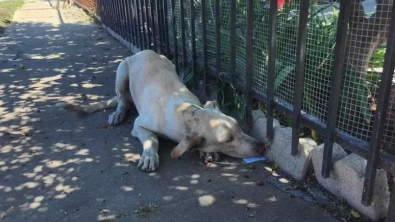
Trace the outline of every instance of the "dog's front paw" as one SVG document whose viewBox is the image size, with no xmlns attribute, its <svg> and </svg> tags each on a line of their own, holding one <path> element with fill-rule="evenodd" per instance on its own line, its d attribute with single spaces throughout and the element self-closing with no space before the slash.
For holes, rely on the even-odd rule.
<svg viewBox="0 0 395 222">
<path fill-rule="evenodd" d="M 123 121 L 125 117 L 125 113 L 121 111 L 117 111 L 119 110 L 116 111 L 109 116 L 108 121 L 109 125 L 110 125 L 114 126 L 119 124 Z"/>
<path fill-rule="evenodd" d="M 151 172 L 156 170 L 159 166 L 159 158 L 158 154 L 146 153 L 143 152 L 143 153 L 140 158 L 138 165 L 139 168 L 144 171 Z"/>
<path fill-rule="evenodd" d="M 204 158 L 204 160 L 211 161 L 218 161 L 220 158 L 220 154 L 217 152 L 205 152 L 199 151 L 201 159 L 202 158 Z"/>
</svg>

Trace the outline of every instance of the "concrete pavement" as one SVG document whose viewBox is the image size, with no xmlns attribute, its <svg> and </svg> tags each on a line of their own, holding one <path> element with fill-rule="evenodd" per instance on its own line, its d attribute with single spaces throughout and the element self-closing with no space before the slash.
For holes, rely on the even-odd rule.
<svg viewBox="0 0 395 222">
<path fill-rule="evenodd" d="M 170 158 L 170 153 L 175 144 L 165 140 L 160 141 L 161 166 L 157 172 L 146 174 L 136 167 L 142 147 L 130 134 L 135 115 L 131 115 L 129 121 L 115 128 L 105 125 L 112 110 L 106 110 L 87 116 L 80 116 L 54 108 L 53 104 L 60 100 L 85 103 L 108 98 L 114 95 L 114 76 L 119 61 L 130 53 L 87 17 L 80 9 L 74 8 L 68 11 L 52 9 L 56 1 L 30 0 L 15 15 L 14 20 L 0 41 L 0 221 L 41 221 L 79 221 L 83 222 L 98 221 L 289 221 L 337 221 L 318 206 L 280 191 L 266 182 L 264 186 L 257 186 L 255 182 L 270 175 L 262 162 L 253 164 L 255 169 L 239 160 L 226 158 L 227 165 L 205 166 L 199 163 L 198 153 L 188 153 L 179 160 Z"/>
</svg>

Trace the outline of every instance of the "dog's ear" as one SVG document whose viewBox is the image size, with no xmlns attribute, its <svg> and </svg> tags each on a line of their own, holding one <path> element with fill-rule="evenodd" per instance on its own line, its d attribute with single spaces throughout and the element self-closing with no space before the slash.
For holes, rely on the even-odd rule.
<svg viewBox="0 0 395 222">
<path fill-rule="evenodd" d="M 208 109 L 214 109 L 219 110 L 219 105 L 217 101 L 213 100 L 214 101 L 207 101 L 205 105 L 204 104 L 203 108 Z"/>
<path fill-rule="evenodd" d="M 193 147 L 201 143 L 203 139 L 203 138 L 197 135 L 198 134 L 192 134 L 194 135 L 189 135 L 185 138 L 172 150 L 171 155 L 172 158 L 177 158 L 181 156 L 184 153 L 189 150 Z"/>
</svg>

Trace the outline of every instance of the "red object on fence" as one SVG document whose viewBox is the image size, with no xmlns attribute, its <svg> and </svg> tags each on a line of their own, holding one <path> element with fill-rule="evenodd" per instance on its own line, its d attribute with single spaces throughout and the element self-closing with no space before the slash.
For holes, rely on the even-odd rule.
<svg viewBox="0 0 395 222">
<path fill-rule="evenodd" d="M 285 2 L 285 0 L 277 0 L 277 3 L 278 7 L 280 10 L 283 9 Z M 288 0 L 288 4 L 290 4 L 292 0 Z"/>
</svg>

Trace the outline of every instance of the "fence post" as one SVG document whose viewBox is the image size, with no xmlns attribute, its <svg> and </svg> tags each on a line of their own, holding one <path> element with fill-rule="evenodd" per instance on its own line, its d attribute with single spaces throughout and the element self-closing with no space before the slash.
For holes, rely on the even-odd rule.
<svg viewBox="0 0 395 222">
<path fill-rule="evenodd" d="M 222 72 L 221 59 L 221 35 L 220 30 L 221 26 L 220 15 L 220 1 L 215 0 L 215 5 L 214 7 L 215 11 L 215 29 L 216 49 L 216 60 L 217 80 L 217 87 L 221 89 L 222 85 L 220 81 L 220 73 Z M 220 100 L 222 100 L 222 96 L 220 91 L 218 91 L 217 94 L 217 101 Z"/>
<path fill-rule="evenodd" d="M 148 49 L 152 49 L 152 44 L 151 42 L 152 38 L 150 27 L 151 27 L 150 24 L 149 7 L 148 9 L 149 4 L 149 0 L 144 0 L 145 7 L 146 23 L 148 39 Z"/>
<path fill-rule="evenodd" d="M 295 78 L 294 101 L 293 113 L 292 136 L 292 149 L 291 154 L 294 156 L 298 154 L 300 129 L 301 117 L 302 103 L 303 97 L 302 92 L 303 94 L 305 67 L 305 57 L 307 34 L 307 28 L 309 8 L 309 0 L 300 0 L 300 13 L 299 22 L 298 37 L 297 50 L 296 69 Z"/>
<path fill-rule="evenodd" d="M 147 49 L 148 47 L 148 42 L 146 28 L 145 22 L 146 18 L 144 10 L 144 0 L 140 0 L 140 5 L 141 19 L 141 23 L 143 36 L 144 44 L 144 49 Z"/>
<path fill-rule="evenodd" d="M 162 19 L 160 11 L 161 11 L 161 0 L 156 0 L 156 9 L 158 25 L 159 34 L 158 32 L 159 42 L 159 49 L 160 53 L 163 53 L 163 26 Z"/>
<path fill-rule="evenodd" d="M 133 37 L 133 30 L 131 17 L 130 12 L 130 0 L 126 0 L 125 5 L 126 21 L 127 27 L 128 39 L 127 39 L 131 44 L 132 45 L 135 45 Z M 131 46 L 130 51 L 132 48 L 132 46 Z"/>
<path fill-rule="evenodd" d="M 178 54 L 178 50 L 177 33 L 176 17 L 175 14 L 175 0 L 171 0 L 171 4 L 172 18 L 173 38 L 174 52 L 174 58 L 176 70 L 177 74 L 179 74 Z"/>
<path fill-rule="evenodd" d="M 387 215 L 386 222 L 394 222 L 395 220 L 395 179 L 393 179 L 393 185 L 392 194 L 390 198 L 390 202 L 389 204 L 388 211 Z"/>
<path fill-rule="evenodd" d="M 337 117 L 340 95 L 343 72 L 344 61 L 345 57 L 346 40 L 347 36 L 348 22 L 350 17 L 350 13 L 351 5 L 349 0 L 342 0 L 340 3 L 340 9 L 339 18 L 337 26 L 336 41 L 336 45 L 334 57 L 334 64 L 332 72 L 331 88 L 329 100 L 327 124 L 325 134 L 324 145 L 324 149 L 322 169 L 322 177 L 327 178 L 330 176 L 330 171 L 332 164 L 332 154 Z"/>
<path fill-rule="evenodd" d="M 163 0 L 163 13 L 164 31 L 165 38 L 166 50 L 166 56 L 169 57 L 170 55 L 170 47 L 169 34 L 169 30 L 170 22 L 168 14 L 168 7 L 167 0 Z"/>
<path fill-rule="evenodd" d="M 246 95 L 245 99 L 246 105 L 246 122 L 248 127 L 252 127 L 252 96 L 253 64 L 253 11 L 253 1 L 255 0 L 247 0 L 247 22 L 246 43 L 246 53 L 247 57 L 246 58 Z"/>
<path fill-rule="evenodd" d="M 196 40 L 195 33 L 195 14 L 194 10 L 195 10 L 194 4 L 194 0 L 190 0 L 190 18 L 191 36 L 192 54 L 192 64 L 194 84 L 197 84 L 197 80 L 196 57 L 196 43 L 195 38 Z"/>
<path fill-rule="evenodd" d="M 180 12 L 180 16 L 181 34 L 182 49 L 183 65 L 183 71 L 185 72 L 188 62 L 188 57 L 186 48 L 185 31 L 185 13 L 184 4 L 184 0 L 179 0 Z"/>
<path fill-rule="evenodd" d="M 231 87 L 229 87 L 229 92 L 228 92 L 230 103 L 231 101 L 231 108 L 235 107 L 234 106 L 234 89 L 233 89 L 236 82 L 236 0 L 230 0 L 230 29 L 230 38 L 229 36 L 230 44 L 230 79 Z"/>
<path fill-rule="evenodd" d="M 155 17 L 154 4 L 154 0 L 150 0 L 150 11 L 151 23 L 152 35 L 153 45 L 153 49 L 155 52 L 159 52 L 157 50 L 157 45 L 156 30 Z"/>
<path fill-rule="evenodd" d="M 206 95 L 207 93 L 207 84 L 206 73 L 207 73 L 209 68 L 208 68 L 207 41 L 206 19 L 206 14 L 205 16 L 206 8 L 206 0 L 201 0 L 201 15 L 202 31 L 202 35 L 203 53 L 203 66 L 204 70 L 203 77 L 203 87 L 204 87 L 203 91 Z"/>
<path fill-rule="evenodd" d="M 267 138 L 272 140 L 274 136 L 273 117 L 275 101 L 274 102 L 275 91 L 274 87 L 276 70 L 275 64 L 277 47 L 276 40 L 276 36 L 277 14 L 277 0 L 270 0 L 270 10 L 269 15 L 270 19 L 269 30 L 269 57 L 267 85 L 267 96 L 268 94 L 267 103 Z"/>
<path fill-rule="evenodd" d="M 140 50 L 144 50 L 145 44 L 145 39 L 143 31 L 142 33 L 142 28 L 143 22 L 139 19 L 141 19 L 140 12 L 140 0 L 137 0 L 135 1 L 136 5 L 137 19 L 139 35 L 140 43 Z"/>
<path fill-rule="evenodd" d="M 365 177 L 363 193 L 362 198 L 362 202 L 365 206 L 369 206 L 371 204 L 373 195 L 375 180 L 378 166 L 379 162 L 383 131 L 387 114 L 391 89 L 392 81 L 394 73 L 395 61 L 395 56 L 394 52 L 395 48 L 395 4 L 393 4 L 391 15 L 391 20 L 389 29 L 388 34 L 385 58 L 384 62 L 383 71 L 381 78 L 380 86 L 379 90 L 377 107 L 374 119 L 374 124 L 370 142 L 370 150 L 367 159 L 366 173 Z"/>
</svg>

